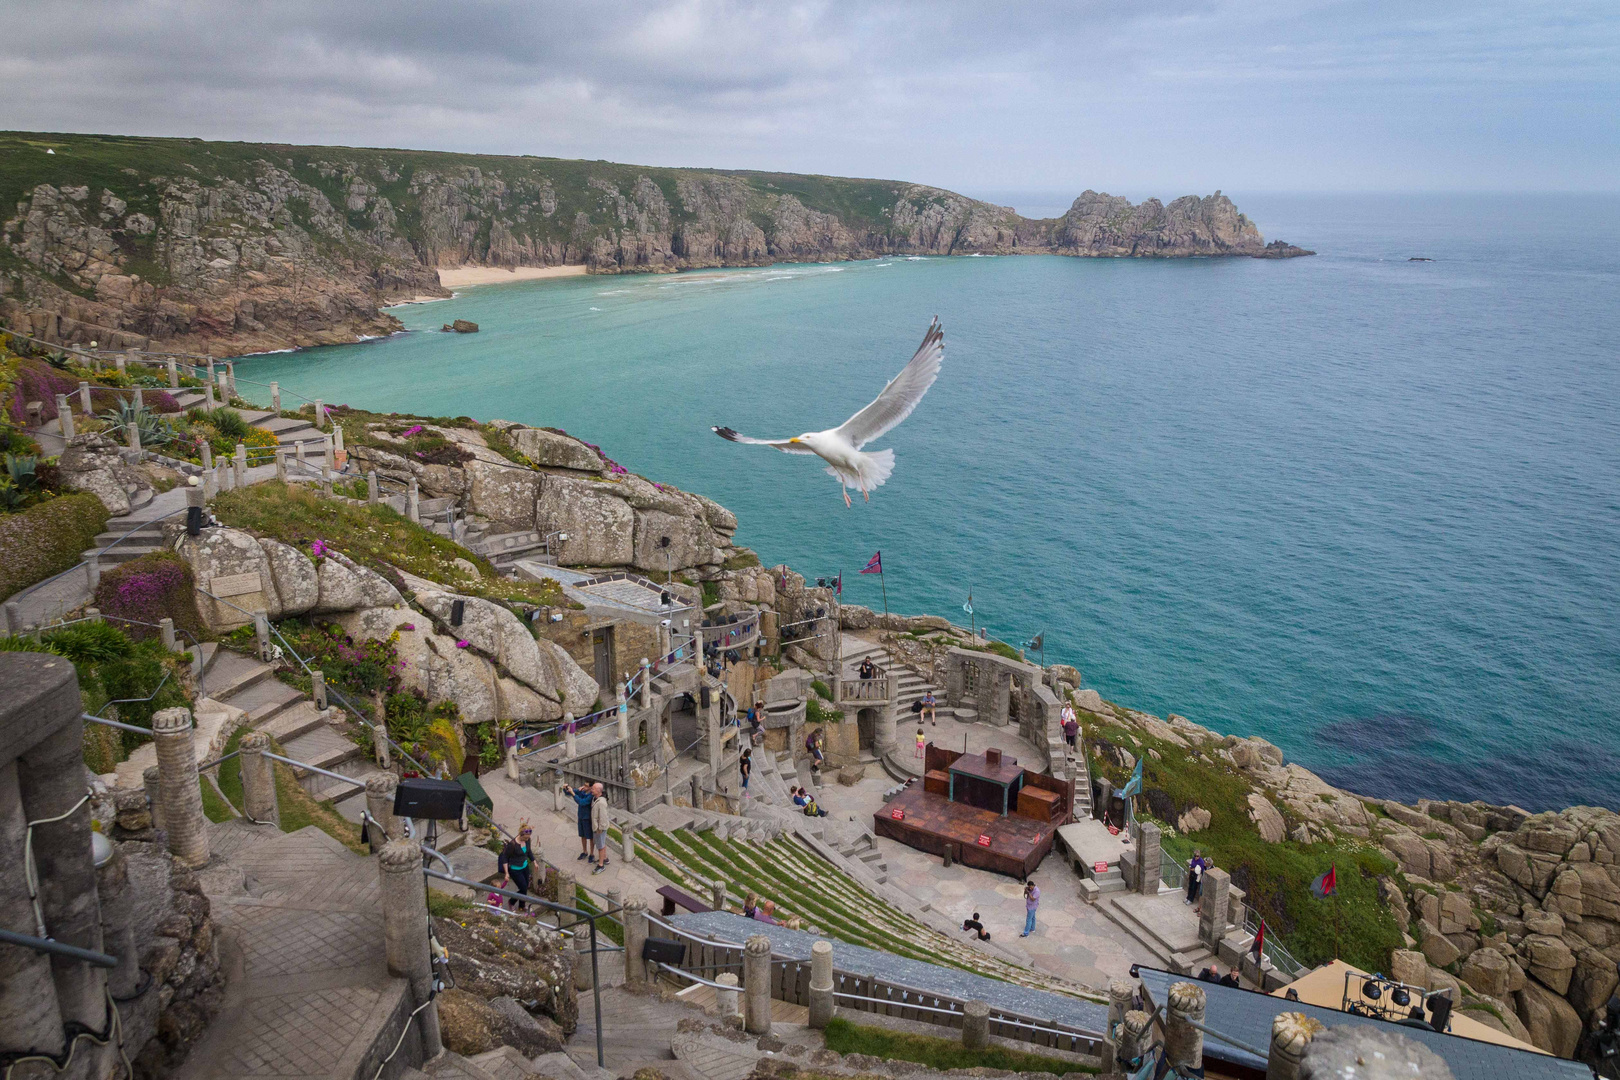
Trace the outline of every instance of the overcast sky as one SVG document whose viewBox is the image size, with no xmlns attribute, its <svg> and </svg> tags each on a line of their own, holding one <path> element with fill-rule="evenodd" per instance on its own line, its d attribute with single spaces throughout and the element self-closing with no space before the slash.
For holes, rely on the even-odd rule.
<svg viewBox="0 0 1620 1080">
<path fill-rule="evenodd" d="M 183 0 L 77 3 L 6 0 L 0 67 L 0 127 L 538 154 L 651 164 L 772 169 L 908 179 L 981 195 L 1104 189 L 1137 197 L 1211 191 L 1614 190 L 1620 186 L 1620 0 L 1096 0 L 1080 3 L 822 2 L 762 3 L 692 0 L 398 4 L 366 0 Z"/>
</svg>

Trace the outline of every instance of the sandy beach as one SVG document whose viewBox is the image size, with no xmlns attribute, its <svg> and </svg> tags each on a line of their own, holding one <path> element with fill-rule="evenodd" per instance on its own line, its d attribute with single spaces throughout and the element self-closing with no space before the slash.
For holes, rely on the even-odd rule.
<svg viewBox="0 0 1620 1080">
<path fill-rule="evenodd" d="M 548 267 L 519 267 L 514 269 L 470 266 L 451 268 L 440 268 L 438 272 L 441 285 L 452 289 L 470 286 L 583 275 L 588 271 L 584 265 L 563 265 Z"/>
</svg>

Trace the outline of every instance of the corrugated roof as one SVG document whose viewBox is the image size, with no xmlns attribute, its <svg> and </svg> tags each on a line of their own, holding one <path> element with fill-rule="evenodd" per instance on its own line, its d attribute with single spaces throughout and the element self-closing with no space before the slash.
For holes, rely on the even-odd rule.
<svg viewBox="0 0 1620 1080">
<path fill-rule="evenodd" d="M 1457 1080 L 1590 1080 L 1592 1073 L 1589 1067 L 1574 1061 L 1351 1014 L 1305 1003 L 1282 1000 L 1260 992 L 1199 982 L 1206 993 L 1205 1027 L 1251 1047 L 1262 1048 L 1270 1046 L 1272 1022 L 1283 1011 L 1299 1011 L 1330 1027 L 1369 1026 L 1390 1029 L 1422 1043 L 1444 1059 Z M 1187 976 L 1139 966 L 1137 972 L 1151 1007 L 1165 1003 L 1170 985 L 1189 980 Z M 1266 1060 L 1206 1034 L 1204 1048 L 1205 1056 L 1265 1071 Z"/>
</svg>

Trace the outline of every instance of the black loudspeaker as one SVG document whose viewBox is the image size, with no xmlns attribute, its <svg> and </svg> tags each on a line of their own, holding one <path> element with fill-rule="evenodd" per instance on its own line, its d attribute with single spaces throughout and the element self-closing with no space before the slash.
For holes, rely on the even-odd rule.
<svg viewBox="0 0 1620 1080">
<path fill-rule="evenodd" d="M 700 692 L 701 696 L 700 705 L 701 709 L 708 709 L 711 705 L 711 689 L 707 686 L 703 686 Z"/>
<path fill-rule="evenodd" d="M 1436 1032 L 1446 1032 L 1453 1006 L 1453 1002 L 1448 994 L 1435 993 L 1429 996 L 1427 1001 L 1430 1013 L 1430 1025 Z"/>
<path fill-rule="evenodd" d="M 465 600 L 457 599 L 452 602 L 450 622 L 452 626 L 458 627 L 462 625 L 465 607 Z"/>
<path fill-rule="evenodd" d="M 644 940 L 642 951 L 642 960 L 666 964 L 672 966 L 679 966 L 684 960 L 686 949 L 685 943 L 675 940 L 649 937 Z"/>
<path fill-rule="evenodd" d="M 194 537 L 199 535 L 203 524 L 203 508 L 199 506 L 188 506 L 187 510 L 186 529 L 188 535 Z"/>
<path fill-rule="evenodd" d="M 426 778 L 407 778 L 399 780 L 392 813 L 397 817 L 444 820 L 454 820 L 460 817 L 466 792 L 457 781 Z"/>
</svg>

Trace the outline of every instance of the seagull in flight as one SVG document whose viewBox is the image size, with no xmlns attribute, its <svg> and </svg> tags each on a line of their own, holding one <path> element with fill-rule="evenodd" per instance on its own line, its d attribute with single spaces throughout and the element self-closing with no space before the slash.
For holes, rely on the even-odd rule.
<svg viewBox="0 0 1620 1080">
<path fill-rule="evenodd" d="M 908 417 L 937 378 L 943 361 L 943 331 L 936 315 L 914 356 L 896 377 L 888 383 L 878 397 L 838 427 L 783 439 L 759 439 L 742 435 L 730 427 L 712 427 L 715 433 L 727 441 L 769 446 L 786 453 L 819 456 L 829 464 L 825 472 L 839 480 L 846 508 L 852 505 L 847 489 L 857 487 L 869 503 L 871 489 L 882 485 L 893 472 L 894 451 L 887 449 L 864 453 L 862 447 L 893 429 Z"/>
</svg>

